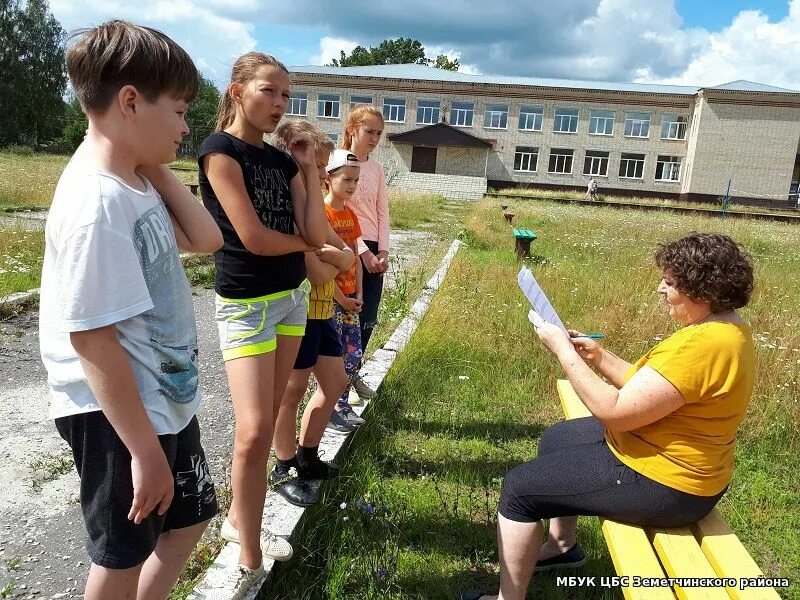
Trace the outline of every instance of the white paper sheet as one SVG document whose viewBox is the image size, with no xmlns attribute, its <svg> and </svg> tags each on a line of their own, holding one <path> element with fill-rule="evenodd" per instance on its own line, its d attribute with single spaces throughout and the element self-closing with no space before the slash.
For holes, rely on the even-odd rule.
<svg viewBox="0 0 800 600">
<path fill-rule="evenodd" d="M 566 330 L 560 318 L 552 306 L 543 290 L 536 280 L 531 271 L 526 267 L 522 267 L 518 275 L 518 283 L 523 293 L 530 303 L 535 313 L 543 320 L 557 326 L 566 332 Z M 529 315 L 529 319 L 535 324 L 536 322 L 533 316 Z"/>
</svg>

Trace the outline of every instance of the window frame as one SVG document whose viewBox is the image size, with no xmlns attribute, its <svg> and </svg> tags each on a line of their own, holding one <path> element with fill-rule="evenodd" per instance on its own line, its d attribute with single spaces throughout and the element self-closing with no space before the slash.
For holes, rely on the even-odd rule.
<svg viewBox="0 0 800 600">
<path fill-rule="evenodd" d="M 682 169 L 682 157 L 675 155 L 657 155 L 656 166 L 653 180 L 661 182 L 673 183 L 680 182 L 680 177 Z M 673 169 L 677 164 L 677 178 L 663 178 L 664 172 L 663 166 L 669 166 L 669 172 L 672 173 Z M 660 167 L 662 170 L 662 175 L 660 178 L 658 175 Z M 664 159 L 670 159 L 668 160 L 662 160 Z"/>
<path fill-rule="evenodd" d="M 548 174 L 563 175 L 572 175 L 574 168 L 574 159 L 575 149 L 558 148 L 551 148 L 548 160 Z M 563 171 L 551 170 L 551 164 L 554 158 L 558 167 L 559 157 L 563 157 L 565 164 L 568 157 L 570 169 L 569 171 Z"/>
<path fill-rule="evenodd" d="M 373 105 L 373 96 L 367 96 L 351 95 L 349 101 L 349 109 L 351 109 L 355 106 L 359 104 L 364 104 Z M 359 101 L 355 101 L 356 98 L 360 99 Z M 367 102 L 363 102 L 366 98 Z"/>
<path fill-rule="evenodd" d="M 626 153 L 621 153 L 619 175 L 620 179 L 640 180 L 644 180 L 644 175 L 646 163 L 646 154 L 625 152 Z M 640 176 L 636 177 L 636 166 L 634 166 L 634 176 L 623 175 L 623 168 L 626 167 L 629 162 L 641 163 L 641 171 Z M 641 157 L 641 159 L 637 158 L 629 158 L 632 157 Z M 629 169 L 625 168 L 626 174 Z"/>
<path fill-rule="evenodd" d="M 287 116 L 307 116 L 308 112 L 308 92 L 304 91 L 292 91 L 290 94 L 289 102 L 286 113 Z M 299 101 L 300 105 L 303 109 L 303 112 L 291 112 L 295 101 Z"/>
<path fill-rule="evenodd" d="M 474 123 L 475 107 L 475 102 L 455 101 L 457 102 L 451 102 L 450 109 L 450 115 L 449 124 L 456 127 L 472 128 Z M 461 124 L 457 123 L 455 118 L 456 114 L 463 114 L 469 116 L 469 124 Z M 470 105 L 472 108 L 456 108 L 456 105 Z"/>
<path fill-rule="evenodd" d="M 625 137 L 641 139 L 649 139 L 649 135 L 652 118 L 652 113 L 644 113 L 632 111 L 625 112 L 626 117 L 624 129 L 623 133 Z M 633 130 L 638 123 L 640 135 L 634 135 Z M 647 115 L 647 119 L 637 118 L 630 115 Z M 645 135 L 641 135 L 642 128 L 645 123 L 647 128 Z M 631 124 L 629 133 L 629 123 Z"/>
<path fill-rule="evenodd" d="M 318 94 L 317 111 L 317 117 L 327 119 L 339 119 L 341 114 L 341 94 Z M 330 104 L 332 108 L 335 104 L 336 114 L 328 115 L 324 114 L 324 107 L 328 104 Z"/>
<path fill-rule="evenodd" d="M 594 150 L 586 150 L 584 156 L 583 175 L 586 175 L 596 177 L 608 177 L 608 168 L 610 160 L 610 151 Z M 592 167 L 587 171 L 587 162 L 589 162 L 593 168 L 595 164 L 595 161 L 599 161 L 599 164 L 605 168 L 603 173 L 593 171 Z"/>
<path fill-rule="evenodd" d="M 689 127 L 688 117 L 684 115 L 670 114 L 662 114 L 661 135 L 660 139 L 667 140 L 681 141 L 686 140 Z M 667 126 L 667 132 L 671 131 L 672 125 L 676 125 L 676 136 L 664 135 L 665 131 L 665 126 Z M 683 136 L 679 136 L 681 129 L 681 125 L 683 130 Z M 675 119 L 673 120 L 668 120 L 669 116 Z"/>
<path fill-rule="evenodd" d="M 385 97 L 383 100 L 383 109 L 382 113 L 386 122 L 389 123 L 406 123 L 406 113 L 407 101 L 405 98 Z M 402 118 L 392 119 L 391 117 L 392 113 L 392 109 L 397 109 L 398 118 L 402 110 Z M 395 103 L 387 103 L 390 101 L 395 101 Z"/>
<path fill-rule="evenodd" d="M 435 100 L 428 100 L 422 99 L 417 101 L 416 124 L 427 125 L 435 124 L 439 122 L 441 114 L 441 101 Z M 433 115 L 435 112 L 435 116 L 432 121 L 420 120 L 420 111 L 423 111 L 423 116 L 429 109 Z M 436 104 L 436 106 L 421 106 L 420 103 L 425 103 Z"/>
<path fill-rule="evenodd" d="M 520 108 L 520 112 L 518 122 L 518 131 L 528 131 L 541 132 L 543 129 L 544 106 L 528 105 L 522 105 Z M 528 121 L 528 117 L 532 116 L 534 127 L 530 128 L 524 128 L 521 126 L 523 121 L 523 115 L 525 118 L 526 125 Z M 535 127 L 537 119 L 538 116 L 538 128 Z"/>
<path fill-rule="evenodd" d="M 509 104 L 493 103 L 484 105 L 484 129 L 504 130 L 508 129 Z M 487 123 L 494 119 L 494 115 L 498 115 L 498 121 L 501 125 L 495 126 Z M 504 110 L 496 110 L 489 107 L 504 107 Z"/>
<path fill-rule="evenodd" d="M 588 131 L 589 135 L 608 136 L 614 136 L 614 128 L 616 116 L 616 111 L 597 109 L 595 110 L 590 110 L 589 128 Z M 610 120 L 611 124 L 611 131 L 607 132 L 603 131 L 602 133 L 596 131 L 592 131 L 593 122 L 599 122 L 601 119 L 606 126 Z M 595 115 L 595 113 L 605 113 L 606 116 Z"/>
<path fill-rule="evenodd" d="M 533 174 L 538 172 L 538 167 L 539 147 L 517 146 L 515 148 L 513 170 L 514 172 L 521 173 Z M 518 160 L 517 162 L 518 155 L 520 158 L 519 162 L 520 168 L 526 156 L 529 168 L 532 160 L 534 165 L 534 169 L 527 169 L 517 168 Z"/>
<path fill-rule="evenodd" d="M 579 109 L 571 107 L 556 107 L 554 115 L 553 133 L 557 133 L 576 134 L 579 126 Z M 556 123 L 563 124 L 563 118 L 568 118 L 571 126 L 573 117 L 575 126 L 573 130 L 556 129 Z M 559 115 L 559 111 L 571 111 L 566 114 L 563 112 Z M 574 110 L 574 114 L 570 113 Z"/>
</svg>

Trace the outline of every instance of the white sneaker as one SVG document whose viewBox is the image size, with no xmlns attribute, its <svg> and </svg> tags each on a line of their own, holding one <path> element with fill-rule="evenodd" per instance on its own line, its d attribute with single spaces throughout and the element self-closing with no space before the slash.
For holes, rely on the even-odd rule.
<svg viewBox="0 0 800 600">
<path fill-rule="evenodd" d="M 212 592 L 207 598 L 207 600 L 239 600 L 245 597 L 247 594 L 264 574 L 265 572 L 263 564 L 255 569 L 251 569 L 242 564 L 238 564 L 235 569 L 228 577 L 223 585 L 222 589 Z"/>
<path fill-rule="evenodd" d="M 351 388 L 348 393 L 348 403 L 352 406 L 361 406 L 364 404 L 364 400 L 358 394 L 355 390 Z"/>
<path fill-rule="evenodd" d="M 289 542 L 266 529 L 262 534 L 261 539 L 261 547 L 263 555 L 276 561 L 288 561 L 293 555 L 293 550 Z M 220 532 L 221 537 L 227 541 L 231 542 L 240 543 L 240 538 L 238 530 L 232 525 L 226 516 L 223 522 Z"/>
</svg>

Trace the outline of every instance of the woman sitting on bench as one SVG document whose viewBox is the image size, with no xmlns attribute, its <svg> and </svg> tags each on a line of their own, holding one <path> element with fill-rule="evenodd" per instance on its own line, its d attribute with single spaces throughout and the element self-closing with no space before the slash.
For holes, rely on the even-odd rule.
<svg viewBox="0 0 800 600">
<path fill-rule="evenodd" d="M 574 389 L 593 416 L 561 422 L 549 428 L 541 437 L 537 458 L 514 468 L 505 476 L 499 508 L 498 537 L 501 577 L 500 595 L 462 594 L 463 600 L 523 600 L 534 569 L 583 566 L 586 559 L 576 541 L 577 515 L 592 515 L 642 526 L 679 527 L 694 523 L 709 513 L 725 492 L 732 477 L 736 430 L 745 416 L 753 386 L 754 352 L 751 329 L 734 310 L 747 304 L 753 288 L 753 269 L 748 255 L 730 238 L 722 235 L 693 233 L 677 241 L 660 246 L 654 257 L 663 277 L 658 287 L 670 316 L 683 327 L 632 364 L 613 354 L 588 337 L 568 337 L 561 329 L 546 323 L 535 328 L 540 340 L 558 359 Z M 551 519 L 545 544 L 541 519 Z"/>
</svg>

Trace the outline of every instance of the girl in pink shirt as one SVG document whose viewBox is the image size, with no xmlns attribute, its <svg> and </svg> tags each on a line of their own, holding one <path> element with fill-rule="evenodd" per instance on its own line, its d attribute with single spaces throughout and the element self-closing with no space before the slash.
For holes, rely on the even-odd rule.
<svg viewBox="0 0 800 600">
<path fill-rule="evenodd" d="M 383 277 L 389 265 L 389 225 L 388 192 L 384 177 L 383 165 L 369 156 L 379 144 L 384 127 L 384 117 L 375 106 L 360 104 L 350 109 L 345 127 L 342 147 L 357 156 L 360 162 L 360 177 L 357 189 L 347 204 L 356 213 L 361 227 L 362 235 L 358 243 L 358 250 L 363 266 L 363 305 L 360 316 L 362 348 L 365 351 L 376 322 L 383 286 Z M 354 388 L 362 398 L 368 399 L 376 394 L 357 378 L 354 382 Z"/>
</svg>

